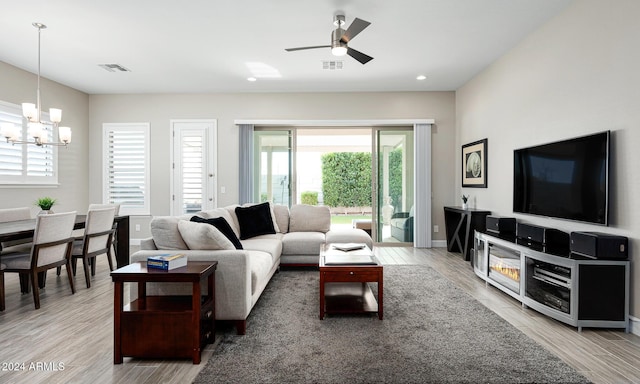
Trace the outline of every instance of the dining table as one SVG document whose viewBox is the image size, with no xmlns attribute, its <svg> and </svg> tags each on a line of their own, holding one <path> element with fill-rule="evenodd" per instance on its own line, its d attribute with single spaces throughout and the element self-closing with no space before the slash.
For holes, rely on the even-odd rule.
<svg viewBox="0 0 640 384">
<path fill-rule="evenodd" d="M 129 252 L 130 240 L 129 215 L 121 216 L 114 217 L 115 235 L 114 240 L 116 261 L 118 269 L 129 264 Z M 0 250 L 2 250 L 2 242 L 14 240 L 33 238 L 36 224 L 36 219 L 23 220 L 4 222 L 0 223 Z M 76 215 L 74 229 L 81 229 L 85 227 L 87 215 Z"/>
</svg>

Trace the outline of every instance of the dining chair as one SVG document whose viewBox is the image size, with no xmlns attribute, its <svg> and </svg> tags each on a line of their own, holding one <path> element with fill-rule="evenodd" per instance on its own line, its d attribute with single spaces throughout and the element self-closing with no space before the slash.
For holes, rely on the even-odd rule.
<svg viewBox="0 0 640 384">
<path fill-rule="evenodd" d="M 103 204 L 93 203 L 89 205 L 88 210 L 94 210 L 108 208 L 115 208 L 115 216 L 119 216 L 120 204 Z M 80 229 L 76 229 L 73 233 L 75 238 L 79 240 L 84 237 L 85 227 Z M 114 236 L 112 243 L 112 250 L 115 256 L 116 248 L 117 248 L 116 244 L 117 238 Z M 114 230 L 115 228 L 115 222 L 114 224 Z"/>
<path fill-rule="evenodd" d="M 89 205 L 89 210 L 101 209 L 105 208 L 114 207 L 115 209 L 115 216 L 119 215 L 120 208 L 121 204 L 95 204 L 95 203 Z M 112 239 L 111 245 L 111 249 L 113 254 L 116 258 L 116 260 L 118 256 L 117 253 L 117 236 L 114 235 Z M 114 221 L 114 230 L 116 229 L 116 225 Z"/>
<path fill-rule="evenodd" d="M 84 237 L 80 240 L 75 240 L 71 256 L 72 260 L 72 268 L 73 274 L 75 277 L 77 260 L 82 259 L 85 278 L 87 288 L 90 288 L 90 277 L 95 275 L 96 265 L 96 256 L 106 254 L 109 265 L 111 271 L 113 271 L 113 262 L 111 256 L 111 246 L 113 237 L 115 232 L 113 228 L 116 208 L 112 206 L 107 208 L 99 209 L 90 209 L 87 214 Z M 91 275 L 89 273 L 89 265 L 91 265 Z"/>
<path fill-rule="evenodd" d="M 15 240 L 0 242 L 0 258 L 3 255 L 15 252 L 28 252 L 31 246 L 32 238 L 27 238 Z M 0 222 L 7 222 L 25 220 L 31 219 L 31 209 L 28 207 L 21 207 L 19 208 L 14 208 L 0 209 Z"/>
<path fill-rule="evenodd" d="M 1 260 L 6 267 L 4 272 L 11 272 L 20 274 L 21 283 L 28 284 L 29 280 L 33 293 L 35 309 L 40 309 L 40 302 L 38 278 L 38 274 L 52 268 L 56 268 L 64 265 L 66 268 L 72 293 L 76 293 L 71 271 L 70 258 L 74 239 L 71 235 L 75 222 L 76 211 L 63 213 L 57 213 L 37 216 L 31 251 L 27 253 L 17 255 Z"/>
</svg>

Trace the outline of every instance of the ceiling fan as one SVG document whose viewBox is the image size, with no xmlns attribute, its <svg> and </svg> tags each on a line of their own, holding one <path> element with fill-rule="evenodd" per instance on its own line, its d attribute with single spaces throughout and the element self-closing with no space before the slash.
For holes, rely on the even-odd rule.
<svg viewBox="0 0 640 384">
<path fill-rule="evenodd" d="M 345 23 L 345 15 L 339 14 L 334 17 L 334 25 L 338 26 L 331 34 L 331 45 L 310 46 L 284 49 L 288 52 L 302 50 L 322 48 L 331 48 L 332 55 L 341 56 L 347 54 L 363 64 L 365 64 L 374 58 L 352 48 L 348 47 L 348 43 L 357 35 L 370 25 L 371 23 L 356 17 L 346 31 L 342 27 Z"/>
</svg>

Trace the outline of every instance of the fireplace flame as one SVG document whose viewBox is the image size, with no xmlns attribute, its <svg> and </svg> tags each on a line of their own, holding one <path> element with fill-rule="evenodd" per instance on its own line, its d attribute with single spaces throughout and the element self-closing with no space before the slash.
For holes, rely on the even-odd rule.
<svg viewBox="0 0 640 384">
<path fill-rule="evenodd" d="M 498 263 L 493 263 L 490 265 L 490 269 L 507 277 L 512 280 L 519 282 L 520 280 L 520 269 L 511 265 L 509 265 L 501 261 L 496 262 Z"/>
</svg>

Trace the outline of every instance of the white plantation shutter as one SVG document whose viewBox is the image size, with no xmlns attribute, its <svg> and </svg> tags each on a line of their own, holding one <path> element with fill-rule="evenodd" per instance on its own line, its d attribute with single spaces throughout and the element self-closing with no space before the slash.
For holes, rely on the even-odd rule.
<svg viewBox="0 0 640 384">
<path fill-rule="evenodd" d="M 182 178 L 182 187 L 183 213 L 194 213 L 202 210 L 203 196 L 203 182 L 206 178 L 204 165 L 206 160 L 204 152 L 203 139 L 202 133 L 197 130 L 192 134 L 188 134 L 191 132 L 184 132 L 181 138 L 182 154 L 182 166 L 181 170 Z"/>
<path fill-rule="evenodd" d="M 104 203 L 111 204 L 120 204 L 120 215 L 148 215 L 150 211 L 149 188 L 149 123 L 131 123 L 129 124 L 103 124 L 104 139 L 103 143 L 104 159 Z"/>
<path fill-rule="evenodd" d="M 33 144 L 15 144 L 7 143 L 5 137 L 0 137 L 0 184 L 26 184 L 30 185 L 37 184 L 57 184 L 57 146 L 37 146 Z M 20 129 L 20 140 L 33 140 L 28 134 L 22 115 L 21 106 L 0 101 L 0 123 L 11 123 Z M 53 126 L 45 126 L 46 140 L 52 142 L 54 137 Z M 43 120 L 48 120 L 48 114 L 43 113 Z"/>
<path fill-rule="evenodd" d="M 171 150 L 171 214 L 176 215 L 195 213 L 199 211 L 213 209 L 217 206 L 216 183 L 216 175 L 217 171 L 216 164 L 217 155 L 216 151 L 217 121 L 212 119 L 191 119 L 187 120 L 170 120 L 172 133 L 170 142 Z"/>
</svg>

